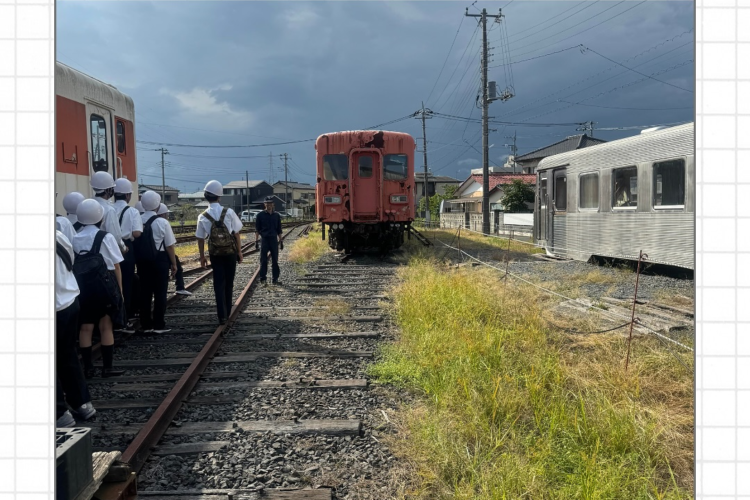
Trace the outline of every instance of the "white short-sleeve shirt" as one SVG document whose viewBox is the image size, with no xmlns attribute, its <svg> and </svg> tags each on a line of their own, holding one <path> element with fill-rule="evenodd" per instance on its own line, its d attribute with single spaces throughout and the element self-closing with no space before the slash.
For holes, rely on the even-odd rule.
<svg viewBox="0 0 750 500">
<path fill-rule="evenodd" d="M 224 225 L 226 226 L 230 233 L 239 233 L 243 226 L 241 221 L 234 211 L 230 208 L 228 208 L 224 221 Z M 201 213 L 198 217 L 196 232 L 196 237 L 200 239 L 206 239 L 210 234 L 212 222 Z M 217 222 L 220 219 L 223 208 L 219 203 L 211 203 L 207 211 Z"/>
<path fill-rule="evenodd" d="M 165 251 L 165 248 L 162 248 L 162 242 L 164 243 L 164 247 L 172 246 L 177 242 L 170 224 L 167 220 L 157 216 L 156 220 L 152 224 L 152 231 L 156 248 L 160 251 Z M 152 217 L 157 214 L 153 211 L 146 211 L 141 216 L 142 220 L 142 224 L 144 224 Z"/>
<path fill-rule="evenodd" d="M 140 213 L 134 207 L 130 207 L 125 200 L 117 200 L 114 205 L 115 213 L 118 221 L 123 210 L 127 207 L 127 211 L 122 215 L 121 234 L 123 240 L 135 240 L 131 232 L 135 231 L 143 232 L 143 224 Z"/>
<path fill-rule="evenodd" d="M 117 215 L 115 213 L 115 208 L 109 201 L 99 197 L 92 198 L 101 204 L 104 210 L 103 219 L 101 229 L 113 235 L 119 248 L 123 249 L 124 245 L 122 241 L 122 235 Z"/>
<path fill-rule="evenodd" d="M 124 260 L 121 252 L 112 234 L 108 233 L 104 238 L 101 245 L 100 252 L 104 259 L 108 269 L 115 270 L 115 264 L 118 264 Z M 90 251 L 93 245 L 95 237 L 99 229 L 93 225 L 87 225 L 80 230 L 75 236 L 72 243 L 76 254 L 86 251 Z"/>
<path fill-rule="evenodd" d="M 80 292 L 76 279 L 72 271 L 68 271 L 60 256 L 56 254 L 55 277 L 55 308 L 56 312 L 63 310 L 72 305 L 76 298 Z M 75 262 L 75 257 L 71 243 L 65 235 L 60 231 L 56 231 L 56 242 L 60 244 L 70 256 L 71 262 Z"/>
<path fill-rule="evenodd" d="M 56 230 L 62 232 L 65 236 L 69 242 L 71 242 L 76 233 L 76 232 L 68 218 L 60 216 L 56 217 Z"/>
</svg>

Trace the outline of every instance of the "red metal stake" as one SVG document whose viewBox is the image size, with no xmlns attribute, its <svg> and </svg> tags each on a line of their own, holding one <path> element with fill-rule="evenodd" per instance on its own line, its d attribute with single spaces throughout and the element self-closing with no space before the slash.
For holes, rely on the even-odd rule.
<svg viewBox="0 0 750 500">
<path fill-rule="evenodd" d="M 633 326 L 635 318 L 635 308 L 637 299 L 638 285 L 639 281 L 640 265 L 643 258 L 647 258 L 649 257 L 640 250 L 639 253 L 639 258 L 637 267 L 636 280 L 635 290 L 632 311 L 630 326 L 629 336 L 628 341 L 628 347 L 625 368 L 626 372 L 629 364 L 630 353 L 631 349 L 632 335 Z"/>
</svg>

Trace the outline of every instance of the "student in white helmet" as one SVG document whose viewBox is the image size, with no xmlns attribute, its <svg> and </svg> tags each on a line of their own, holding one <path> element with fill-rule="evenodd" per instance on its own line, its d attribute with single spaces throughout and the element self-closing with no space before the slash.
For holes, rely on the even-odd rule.
<svg viewBox="0 0 750 500">
<path fill-rule="evenodd" d="M 176 258 L 174 250 L 176 240 L 169 222 L 157 215 L 161 199 L 158 193 L 151 191 L 147 191 L 142 195 L 141 202 L 145 210 L 142 219 L 144 229 L 141 236 L 136 243 L 136 257 L 139 278 L 141 307 L 140 312 L 140 322 L 144 334 L 159 333 L 166 333 L 172 329 L 166 328 L 164 316 L 166 311 L 167 293 L 170 271 L 173 277 L 177 271 Z M 153 318 L 151 312 L 151 303 L 152 297 L 154 302 Z"/>
<path fill-rule="evenodd" d="M 81 305 L 79 342 L 86 378 L 92 378 L 95 373 L 92 361 L 92 338 L 95 324 L 98 324 L 101 337 L 101 349 L 103 364 L 102 377 L 120 376 L 124 371 L 113 369 L 113 355 L 114 345 L 113 322 L 121 322 L 122 300 L 122 282 L 120 264 L 123 258 L 114 236 L 102 229 L 104 212 L 99 202 L 88 198 L 80 203 L 77 209 L 78 220 L 84 225 L 71 242 L 76 256 L 76 278 L 81 289 Z M 85 281 L 79 273 L 78 265 L 86 254 L 90 255 L 100 253 L 109 274 L 108 283 L 115 281 L 120 292 L 104 300 L 96 294 L 87 293 Z"/>
<path fill-rule="evenodd" d="M 132 195 L 132 183 L 126 178 L 120 178 L 115 181 L 114 195 L 115 199 L 114 207 L 121 230 L 123 242 L 129 251 L 123 255 L 124 259 L 121 264 L 123 288 L 123 296 L 127 319 L 131 320 L 135 317 L 133 313 L 137 306 L 138 302 L 132 300 L 133 294 L 133 281 L 136 263 L 135 259 L 134 244 L 135 239 L 141 236 L 143 228 L 141 216 L 137 209 L 129 206 Z M 128 333 L 133 333 L 132 323 L 129 323 L 121 330 Z"/>
<path fill-rule="evenodd" d="M 114 207 L 110 200 L 114 195 L 115 182 L 112 176 L 108 172 L 102 171 L 93 173 L 90 183 L 95 195 L 94 199 L 101 205 L 104 211 L 102 229 L 113 235 L 122 253 L 128 252 L 122 240 L 121 230 L 117 218 Z"/>
<path fill-rule="evenodd" d="M 184 279 L 183 274 L 183 269 L 180 262 L 179 258 L 175 253 L 175 259 L 177 270 L 174 276 L 176 289 L 175 293 L 181 295 L 188 296 L 193 293 L 185 289 Z M 164 203 L 160 203 L 157 213 L 158 216 L 168 221 L 168 216 L 169 212 L 168 208 Z"/>
<path fill-rule="evenodd" d="M 80 310 L 79 297 L 80 291 L 73 271 L 74 253 L 72 245 L 62 232 L 56 231 L 55 297 L 56 320 L 55 325 L 56 349 L 56 427 L 75 427 L 76 422 L 67 405 L 71 405 L 76 416 L 83 420 L 88 420 L 96 414 L 78 356 L 76 345 L 79 333 L 78 322 Z"/>
<path fill-rule="evenodd" d="M 145 211 L 143 208 L 142 203 L 140 200 L 136 203 L 135 207 L 138 211 L 141 216 Z"/>
<path fill-rule="evenodd" d="M 219 324 L 225 324 L 231 311 L 233 287 L 237 263 L 244 261 L 241 250 L 240 231 L 243 226 L 236 214 L 231 208 L 225 208 L 220 205 L 220 198 L 223 193 L 223 187 L 217 180 L 210 180 L 204 188 L 204 197 L 210 204 L 208 209 L 198 216 L 196 232 L 200 257 L 201 266 L 206 267 L 207 263 L 204 252 L 204 243 L 208 238 L 209 254 L 213 271 L 213 283 L 216 300 Z"/>
<path fill-rule="evenodd" d="M 76 213 L 78 205 L 86 198 L 81 193 L 73 191 L 75 192 L 68 193 L 63 199 L 63 206 L 66 211 L 68 219 L 73 226 L 75 233 L 83 226 L 78 221 Z"/>
</svg>

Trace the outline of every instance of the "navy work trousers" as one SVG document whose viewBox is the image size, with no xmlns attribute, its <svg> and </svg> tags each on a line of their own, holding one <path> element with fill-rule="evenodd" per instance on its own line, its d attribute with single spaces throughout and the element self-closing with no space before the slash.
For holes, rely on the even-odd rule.
<svg viewBox="0 0 750 500">
<path fill-rule="evenodd" d="M 213 283 L 217 308 L 217 316 L 220 321 L 227 320 L 233 306 L 232 295 L 237 263 L 237 256 L 234 254 L 231 255 L 215 256 L 210 256 L 211 265 L 213 270 Z"/>
<path fill-rule="evenodd" d="M 165 329 L 165 317 L 170 267 L 168 256 L 164 252 L 164 256 L 160 255 L 155 262 L 147 261 L 138 262 L 138 273 L 140 289 L 140 322 L 143 330 L 158 329 Z M 152 318 L 151 305 L 152 297 L 154 306 Z"/>
<path fill-rule="evenodd" d="M 129 251 L 124 255 L 124 259 L 120 264 L 122 278 L 123 298 L 126 314 L 125 318 L 129 319 L 133 317 L 133 313 L 139 306 L 138 301 L 133 299 L 133 282 L 135 275 L 135 271 L 136 267 L 134 246 L 133 242 L 129 240 L 125 240 L 124 242 Z"/>
<path fill-rule="evenodd" d="M 278 280 L 280 273 L 278 262 L 279 247 L 277 238 L 267 238 L 261 238 L 260 257 L 260 270 L 259 275 L 260 281 L 266 281 L 268 264 L 268 254 L 271 253 L 272 267 L 272 279 L 275 283 Z"/>
<path fill-rule="evenodd" d="M 80 309 L 78 297 L 70 306 L 56 313 L 56 371 L 57 385 L 56 418 L 60 418 L 67 409 L 66 400 L 72 408 L 77 409 L 82 405 L 91 401 L 91 399 L 78 356 L 76 347 L 79 331 L 78 317 Z"/>
</svg>

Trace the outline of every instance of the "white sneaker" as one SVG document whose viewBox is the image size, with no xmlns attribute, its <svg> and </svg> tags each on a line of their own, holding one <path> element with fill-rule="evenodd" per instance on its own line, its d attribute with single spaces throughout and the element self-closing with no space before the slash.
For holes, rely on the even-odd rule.
<svg viewBox="0 0 750 500">
<path fill-rule="evenodd" d="M 162 329 L 156 329 L 152 330 L 153 333 L 162 334 L 162 333 L 166 333 L 171 331 L 171 328 L 164 328 Z"/>
<path fill-rule="evenodd" d="M 96 415 L 96 411 L 91 402 L 82 404 L 78 409 L 74 410 L 76 414 L 79 418 L 83 420 L 87 420 L 91 418 Z"/>
<path fill-rule="evenodd" d="M 192 295 L 192 292 L 184 289 L 182 290 L 178 290 L 174 293 L 178 294 L 188 296 Z"/>
<path fill-rule="evenodd" d="M 76 427 L 76 422 L 72 415 L 67 409 L 64 414 L 59 418 L 57 419 L 56 426 L 58 428 Z"/>
</svg>

